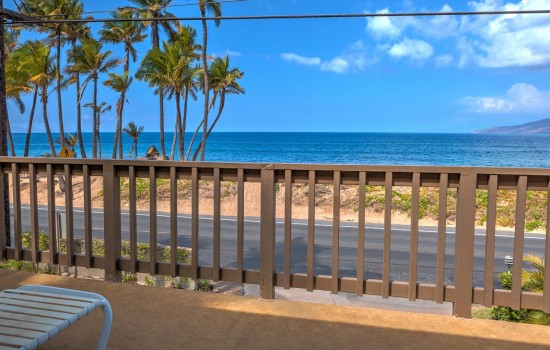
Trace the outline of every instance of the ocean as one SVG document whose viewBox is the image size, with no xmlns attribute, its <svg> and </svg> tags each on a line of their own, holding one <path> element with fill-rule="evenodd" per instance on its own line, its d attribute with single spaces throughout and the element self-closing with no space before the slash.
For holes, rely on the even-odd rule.
<svg viewBox="0 0 550 350">
<path fill-rule="evenodd" d="M 522 167 L 550 168 L 550 135 L 504 135 L 482 134 L 432 134 L 410 133 L 325 133 L 237 132 L 218 132 L 210 135 L 207 145 L 206 160 L 225 162 L 355 164 L 470 166 Z M 36 133 L 31 136 L 30 156 L 39 156 L 49 151 L 46 134 Z M 138 155 L 143 157 L 149 145 L 154 145 L 159 149 L 159 133 L 142 133 L 138 145 Z M 102 158 L 111 158 L 114 133 L 101 133 Z M 16 132 L 13 136 L 17 156 L 22 156 L 24 148 L 25 134 Z M 124 134 L 123 140 L 124 156 L 127 157 L 133 141 Z M 91 154 L 91 133 L 85 133 L 84 138 L 88 158 Z M 169 154 L 174 133 L 166 132 L 165 143 Z M 189 132 L 186 136 L 187 143 L 192 136 Z M 59 152 L 59 143 L 55 149 Z M 77 148 L 77 156 L 81 157 Z"/>
</svg>

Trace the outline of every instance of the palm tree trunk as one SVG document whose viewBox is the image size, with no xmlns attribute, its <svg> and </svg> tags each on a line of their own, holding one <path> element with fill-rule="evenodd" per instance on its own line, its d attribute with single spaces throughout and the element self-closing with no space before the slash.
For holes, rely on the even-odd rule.
<svg viewBox="0 0 550 350">
<path fill-rule="evenodd" d="M 48 140 L 48 142 L 50 150 L 51 157 L 56 157 L 56 153 L 49 123 L 47 113 L 47 90 L 44 88 L 42 92 L 43 115 L 44 120 L 44 124 Z"/>
<path fill-rule="evenodd" d="M 180 92 L 176 92 L 175 96 L 176 102 L 176 123 L 178 132 L 181 136 L 182 131 L 181 114 L 180 99 L 181 101 L 181 94 Z M 181 161 L 183 157 L 183 144 L 180 143 L 178 148 L 179 158 Z"/>
<path fill-rule="evenodd" d="M 183 160 L 184 146 L 186 127 L 187 112 L 188 100 L 189 91 L 188 88 L 185 88 L 184 112 L 183 116 L 182 127 L 180 134 L 180 149 L 181 147 L 180 154 L 180 160 Z"/>
<path fill-rule="evenodd" d="M 138 151 L 137 146 L 138 140 L 136 139 L 134 139 L 134 146 L 133 144 L 134 152 L 134 158 L 137 159 L 138 155 Z"/>
<path fill-rule="evenodd" d="M 195 140 L 202 125 L 203 125 L 204 119 L 199 123 L 194 133 L 188 146 L 185 158 L 185 160 L 189 160 L 190 153 Z M 213 98 L 209 106 L 209 111 L 213 106 L 213 102 L 214 102 L 216 98 L 216 94 L 214 94 Z M 187 112 L 186 108 L 185 110 L 185 114 Z M 200 149 L 200 145 L 199 148 L 197 149 Z"/>
<path fill-rule="evenodd" d="M 29 117 L 28 128 L 26 136 L 24 152 L 24 157 L 28 157 L 32 127 L 34 116 L 37 98 L 38 92 L 38 87 L 36 87 L 34 92 L 32 105 Z"/>
<path fill-rule="evenodd" d="M 197 127 L 192 137 L 186 153 L 185 159 L 188 160 L 189 160 L 189 156 L 196 137 L 204 121 L 205 120 L 202 120 Z M 201 147 L 197 148 L 200 149 L 200 148 Z"/>
<path fill-rule="evenodd" d="M 214 121 L 208 130 L 206 136 L 207 139 L 214 128 L 222 113 L 224 107 L 225 99 L 225 93 L 222 92 L 220 95 L 220 101 L 219 110 L 217 115 Z M 201 149 L 201 145 L 199 145 L 193 156 L 193 161 L 195 161 L 198 154 L 199 149 Z"/>
<path fill-rule="evenodd" d="M 96 132 L 97 138 L 97 146 L 100 160 L 102 157 L 102 153 L 100 137 L 100 122 L 101 114 L 98 110 L 97 123 L 97 134 Z"/>
<path fill-rule="evenodd" d="M 85 150 L 83 141 L 82 128 L 81 101 L 81 97 L 80 95 L 81 93 L 80 78 L 80 74 L 76 73 L 76 79 L 77 101 L 77 134 L 81 156 L 83 159 L 87 158 Z"/>
<path fill-rule="evenodd" d="M 120 159 L 122 159 L 122 147 L 118 148 L 119 144 L 121 147 L 122 143 L 122 116 L 123 108 L 125 97 L 125 90 L 123 90 L 119 99 L 116 106 L 117 114 L 117 123 L 115 135 L 115 140 L 114 142 L 112 158 L 116 160 L 116 157 L 117 147 L 120 151 Z"/>
<path fill-rule="evenodd" d="M 178 139 L 178 121 L 176 118 L 174 128 L 174 134 L 171 147 L 170 156 L 169 155 L 170 160 L 174 160 L 175 155 L 176 143 Z"/>
<path fill-rule="evenodd" d="M 161 154 L 164 159 L 166 156 L 165 138 L 164 127 L 164 91 L 160 88 L 158 89 L 159 101 L 159 120 L 160 142 Z M 160 41 L 159 37 L 159 33 L 158 22 L 154 22 L 152 26 L 152 32 L 153 48 L 159 48 Z"/>
<path fill-rule="evenodd" d="M 10 152 L 12 157 L 14 157 L 16 156 L 13 142 L 13 138 L 9 121 L 9 114 L 6 119 L 7 137 L 9 142 Z"/>
<path fill-rule="evenodd" d="M 93 158 L 97 158 L 97 131 L 98 133 L 97 126 L 97 77 L 94 77 L 94 87 L 93 108 L 93 125 L 92 146 L 92 156 Z"/>
<path fill-rule="evenodd" d="M 203 35 L 202 56 L 203 73 L 204 85 L 204 108 L 203 125 L 203 129 L 202 140 L 200 148 L 200 160 L 204 161 L 205 152 L 206 148 L 206 136 L 208 128 L 208 116 L 209 110 L 208 106 L 209 102 L 209 93 L 208 70 L 208 66 L 206 54 L 207 50 L 207 29 L 205 5 L 204 2 L 201 2 L 200 7 L 202 22 Z"/>
<path fill-rule="evenodd" d="M 57 63 L 57 86 L 56 88 L 57 92 L 58 112 L 59 124 L 60 142 L 62 148 L 65 144 L 65 137 L 63 121 L 62 112 L 61 89 L 61 65 L 60 61 L 61 47 L 61 33 L 59 28 L 57 31 L 57 43 L 56 41 L 57 51 L 56 55 Z"/>
</svg>

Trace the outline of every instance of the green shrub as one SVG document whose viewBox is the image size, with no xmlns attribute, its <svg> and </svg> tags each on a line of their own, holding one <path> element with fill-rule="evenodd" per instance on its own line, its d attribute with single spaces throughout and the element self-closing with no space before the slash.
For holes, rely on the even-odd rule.
<svg viewBox="0 0 550 350">
<path fill-rule="evenodd" d="M 210 280 L 202 279 L 198 279 L 196 282 L 196 289 L 199 291 L 205 291 L 209 292 L 213 290 L 213 286 Z"/>
<path fill-rule="evenodd" d="M 509 307 L 496 306 L 491 308 L 491 319 L 498 320 L 508 321 L 513 322 L 523 322 L 527 320 L 529 316 L 531 310 L 525 309 L 515 310 Z"/>
<path fill-rule="evenodd" d="M 122 274 L 122 278 L 121 282 L 124 283 L 135 284 L 137 281 L 137 275 L 135 274 L 123 272 Z"/>
<path fill-rule="evenodd" d="M 145 276 L 145 285 L 150 286 L 154 286 L 154 281 L 152 277 L 150 276 Z"/>
</svg>

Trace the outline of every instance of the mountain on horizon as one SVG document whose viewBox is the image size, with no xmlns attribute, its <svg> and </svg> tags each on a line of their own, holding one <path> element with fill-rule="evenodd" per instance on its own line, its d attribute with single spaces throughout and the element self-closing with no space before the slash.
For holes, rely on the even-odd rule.
<svg viewBox="0 0 550 350">
<path fill-rule="evenodd" d="M 483 134 L 512 134 L 525 135 L 546 134 L 550 134 L 550 118 L 546 118 L 540 120 L 519 125 L 495 127 L 491 128 L 474 131 L 474 133 Z"/>
</svg>

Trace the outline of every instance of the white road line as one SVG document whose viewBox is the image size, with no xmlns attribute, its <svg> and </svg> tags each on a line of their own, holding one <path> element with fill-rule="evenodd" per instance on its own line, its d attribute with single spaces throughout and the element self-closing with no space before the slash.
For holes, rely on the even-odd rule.
<svg viewBox="0 0 550 350">
<path fill-rule="evenodd" d="M 514 235 L 508 235 L 496 234 L 495 237 L 506 238 L 514 238 Z M 541 240 L 545 240 L 544 234 L 539 237 L 526 237 L 526 239 Z M 237 219 L 227 218 L 221 218 L 220 221 L 237 222 Z M 365 229 L 378 230 L 384 230 L 384 228 L 368 226 L 366 226 Z M 392 231 L 398 231 L 409 232 L 409 229 L 396 228 L 392 228 Z M 419 232 L 433 233 L 437 233 L 439 231 L 431 230 L 419 230 Z M 304 226 L 308 226 L 308 223 L 302 223 L 296 222 L 291 225 Z M 315 226 L 320 227 L 332 227 L 332 225 L 324 224 L 315 224 Z M 178 218 L 191 219 L 192 217 L 187 215 L 178 215 Z M 260 223 L 260 220 L 244 220 L 245 222 L 254 223 Z M 357 226 L 341 225 L 340 228 L 357 228 Z M 149 214 L 137 213 L 136 216 L 149 217 Z M 170 215 L 161 214 L 157 214 L 157 217 L 162 217 L 169 218 Z M 201 217 L 201 220 L 209 220 L 213 221 L 213 218 L 209 217 Z M 84 213 L 85 210 L 73 209 L 73 213 L 74 212 Z M 97 214 L 103 214 L 103 211 L 96 211 L 92 210 L 92 213 Z M 481 236 L 485 237 L 487 235 L 480 233 L 475 233 L 474 236 Z M 48 208 L 39 208 L 37 210 L 48 211 Z M 285 223 L 282 221 L 278 221 L 275 223 L 280 225 Z M 25 206 L 21 206 L 21 208 L 29 209 L 31 207 Z M 126 212 L 122 212 L 121 215 L 130 215 Z M 446 234 L 454 234 L 456 233 L 451 231 Z M 60 211 L 64 211 L 63 209 Z"/>
</svg>

